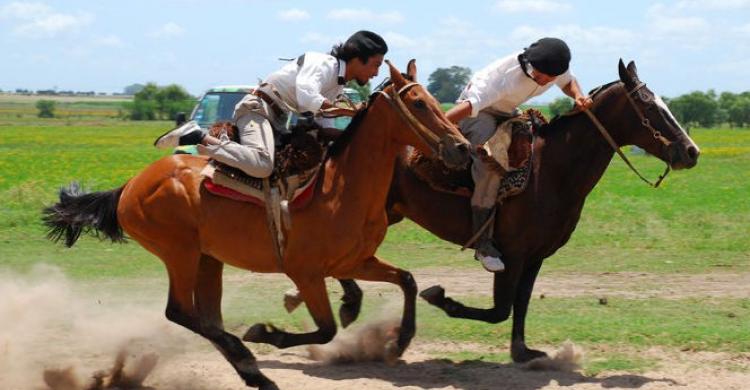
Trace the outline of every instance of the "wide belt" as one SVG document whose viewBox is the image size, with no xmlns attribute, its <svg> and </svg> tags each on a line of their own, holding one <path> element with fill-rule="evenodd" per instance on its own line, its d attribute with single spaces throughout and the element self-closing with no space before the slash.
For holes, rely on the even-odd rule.
<svg viewBox="0 0 750 390">
<path fill-rule="evenodd" d="M 270 96 L 261 90 L 257 89 L 252 92 L 253 95 L 257 96 L 266 103 L 271 109 L 276 117 L 283 117 L 285 113 L 279 106 L 277 102 L 273 100 Z"/>
</svg>

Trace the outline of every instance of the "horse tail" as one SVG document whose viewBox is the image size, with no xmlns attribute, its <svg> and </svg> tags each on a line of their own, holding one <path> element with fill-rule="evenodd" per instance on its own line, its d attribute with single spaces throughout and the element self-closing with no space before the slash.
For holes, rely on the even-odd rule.
<svg viewBox="0 0 750 390">
<path fill-rule="evenodd" d="M 78 239 L 82 233 L 92 232 L 100 240 L 107 238 L 114 242 L 124 242 L 125 238 L 117 217 L 117 206 L 124 187 L 108 191 L 85 193 L 77 182 L 73 182 L 66 188 L 61 188 L 59 193 L 60 201 L 52 206 L 46 207 L 43 211 L 43 221 L 48 228 L 47 238 L 55 242 L 60 241 L 64 235 L 66 247 L 72 247 Z"/>
</svg>

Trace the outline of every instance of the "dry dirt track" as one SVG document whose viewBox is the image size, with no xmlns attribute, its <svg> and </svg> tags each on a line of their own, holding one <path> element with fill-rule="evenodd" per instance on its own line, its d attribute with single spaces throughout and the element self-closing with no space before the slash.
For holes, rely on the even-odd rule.
<svg viewBox="0 0 750 390">
<path fill-rule="evenodd" d="M 0 292 L 13 303 L 13 291 L 22 292 L 16 306 L 0 306 L 0 389 L 42 389 L 41 367 L 75 367 L 81 377 L 87 377 L 94 371 L 111 367 L 117 338 L 141 326 L 132 336 L 145 340 L 148 347 L 159 350 L 160 360 L 155 369 L 145 380 L 142 389 L 175 390 L 213 390 L 246 389 L 221 355 L 199 338 L 161 319 L 163 296 L 159 295 L 146 305 L 116 307 L 116 311 L 102 315 L 103 307 L 76 300 L 64 282 L 52 280 L 50 288 L 34 288 L 6 280 L 0 286 Z M 455 343 L 437 343 L 421 340 L 417 337 L 403 359 L 394 365 L 382 363 L 362 363 L 347 365 L 330 365 L 308 360 L 306 348 L 296 348 L 284 351 L 253 347 L 262 370 L 283 389 L 522 389 L 750 389 L 750 353 L 696 353 L 656 348 L 638 352 L 659 362 L 658 368 L 643 373 L 605 372 L 595 376 L 587 376 L 578 371 L 533 371 L 514 364 L 499 364 L 480 361 L 455 362 L 442 357 L 466 350 L 491 353 L 507 351 L 505 343 L 496 347 Z M 561 275 L 540 278 L 534 295 L 563 296 L 612 296 L 676 298 L 698 296 L 745 298 L 750 296 L 750 274 L 715 273 L 709 275 L 668 277 L 645 274 Z M 490 278 L 485 272 L 446 272 L 442 269 L 415 273 L 422 289 L 438 281 L 453 295 L 485 295 Z M 31 322 L 24 324 L 22 320 L 5 322 L 13 308 L 39 307 L 40 312 L 29 317 Z M 273 284 L 280 283 L 281 277 L 235 274 L 228 278 L 228 284 L 239 283 L 249 277 Z M 69 312 L 77 312 L 80 319 L 58 324 L 58 318 Z M 537 346 L 551 353 L 560 346 Z M 373 284 L 365 284 L 366 293 L 378 288 Z M 138 359 L 138 353 L 130 354 L 130 366 Z M 38 287 L 39 279 L 28 282 Z M 56 390 L 74 390 L 59 386 Z"/>
</svg>

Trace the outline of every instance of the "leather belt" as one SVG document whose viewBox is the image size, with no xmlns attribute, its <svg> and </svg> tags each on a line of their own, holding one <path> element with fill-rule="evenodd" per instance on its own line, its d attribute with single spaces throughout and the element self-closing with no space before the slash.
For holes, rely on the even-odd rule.
<svg viewBox="0 0 750 390">
<path fill-rule="evenodd" d="M 257 89 L 252 92 L 253 95 L 257 96 L 266 103 L 270 107 L 276 117 L 283 117 L 285 113 L 279 106 L 277 102 L 272 99 L 269 95 L 264 92 Z"/>
</svg>

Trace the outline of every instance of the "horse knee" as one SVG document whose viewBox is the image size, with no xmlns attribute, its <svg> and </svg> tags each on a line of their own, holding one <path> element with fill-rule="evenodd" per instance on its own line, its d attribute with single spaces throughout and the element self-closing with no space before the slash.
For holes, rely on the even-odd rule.
<svg viewBox="0 0 750 390">
<path fill-rule="evenodd" d="M 510 316 L 511 312 L 511 307 L 503 308 L 496 308 L 498 307 L 492 309 L 487 318 L 487 322 L 494 324 L 500 323 L 507 320 Z"/>
<path fill-rule="evenodd" d="M 416 282 L 411 273 L 407 271 L 402 271 L 400 277 L 401 287 L 405 295 L 416 296 L 418 290 Z"/>
</svg>

